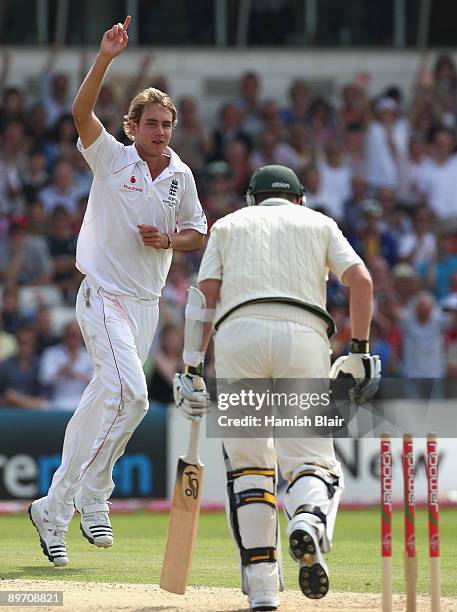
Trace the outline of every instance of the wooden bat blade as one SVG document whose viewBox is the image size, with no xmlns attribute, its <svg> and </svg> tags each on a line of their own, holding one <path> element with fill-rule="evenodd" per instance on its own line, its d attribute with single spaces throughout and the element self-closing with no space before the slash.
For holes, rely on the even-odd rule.
<svg viewBox="0 0 457 612">
<path fill-rule="evenodd" d="M 170 512 L 166 547 L 160 582 L 160 587 L 167 591 L 178 594 L 184 594 L 187 586 L 195 546 L 202 488 L 203 468 L 202 464 L 191 464 L 180 458 L 178 462 L 174 492 Z"/>
</svg>

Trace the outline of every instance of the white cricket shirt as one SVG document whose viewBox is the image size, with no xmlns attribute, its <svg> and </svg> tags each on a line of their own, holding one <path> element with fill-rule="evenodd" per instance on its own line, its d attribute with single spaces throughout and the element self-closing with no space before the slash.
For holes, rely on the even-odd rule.
<svg viewBox="0 0 457 612">
<path fill-rule="evenodd" d="M 275 297 L 292 298 L 326 309 L 326 283 L 329 269 L 340 278 L 351 265 L 363 263 L 343 235 L 334 220 L 309 208 L 293 204 L 284 199 L 270 198 L 260 205 L 243 208 L 219 220 L 212 226 L 209 241 L 201 263 L 198 280 L 217 279 L 222 281 L 219 302 L 216 309 L 216 321 L 236 305 L 255 298 Z M 293 306 L 288 308 L 288 312 L 300 310 Z M 308 320 L 316 319 L 315 315 L 309 315 Z"/>
<path fill-rule="evenodd" d="M 153 225 L 170 235 L 176 230 L 193 229 L 203 234 L 207 234 L 207 222 L 198 198 L 194 179 L 191 171 L 169 147 L 165 153 L 170 156 L 169 166 L 153 181 L 147 164 L 139 155 L 135 145 L 125 146 L 103 129 L 97 140 L 85 149 L 79 139 L 77 145 L 93 172 L 94 176 L 87 207 L 77 244 L 76 265 L 81 272 L 89 276 L 106 291 L 120 295 L 128 295 L 147 300 L 155 300 L 160 297 L 172 260 L 172 249 L 156 249 L 143 245 L 137 225 Z"/>
</svg>

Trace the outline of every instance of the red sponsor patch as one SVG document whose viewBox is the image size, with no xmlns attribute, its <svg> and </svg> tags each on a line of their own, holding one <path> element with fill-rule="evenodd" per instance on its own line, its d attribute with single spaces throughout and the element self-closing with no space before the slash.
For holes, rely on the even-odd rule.
<svg viewBox="0 0 457 612">
<path fill-rule="evenodd" d="M 131 176 L 130 181 L 131 183 L 135 183 L 136 181 L 136 180 L 135 176 Z"/>
</svg>

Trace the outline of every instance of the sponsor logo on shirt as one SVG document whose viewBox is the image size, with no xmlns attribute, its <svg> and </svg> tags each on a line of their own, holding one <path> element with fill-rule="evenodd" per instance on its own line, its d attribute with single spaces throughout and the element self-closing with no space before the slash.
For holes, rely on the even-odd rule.
<svg viewBox="0 0 457 612">
<path fill-rule="evenodd" d="M 134 192 L 142 192 L 143 190 L 143 189 L 139 187 L 135 187 L 131 185 L 124 183 L 122 189 L 127 191 Z M 132 178 L 134 178 L 133 176 Z"/>
<path fill-rule="evenodd" d="M 169 190 L 167 199 L 162 201 L 162 202 L 170 207 L 174 207 L 176 204 L 177 199 L 178 183 L 177 179 L 173 179 L 171 182 Z"/>
</svg>

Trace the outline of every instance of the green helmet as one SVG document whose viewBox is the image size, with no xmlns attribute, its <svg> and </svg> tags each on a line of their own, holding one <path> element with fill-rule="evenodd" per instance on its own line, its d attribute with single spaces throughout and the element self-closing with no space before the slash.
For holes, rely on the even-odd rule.
<svg viewBox="0 0 457 612">
<path fill-rule="evenodd" d="M 255 171 L 250 180 L 246 195 L 246 200 L 248 205 L 256 205 L 255 195 L 262 193 L 290 193 L 302 197 L 304 196 L 304 189 L 294 171 L 285 166 L 279 165 L 270 165 L 259 168 Z"/>
</svg>

